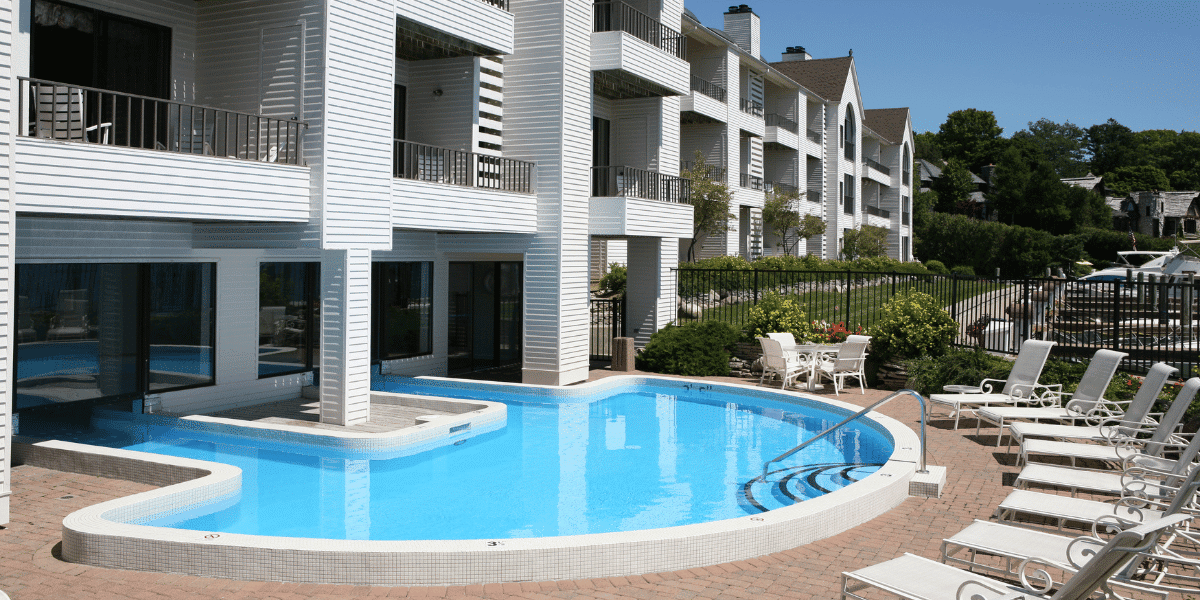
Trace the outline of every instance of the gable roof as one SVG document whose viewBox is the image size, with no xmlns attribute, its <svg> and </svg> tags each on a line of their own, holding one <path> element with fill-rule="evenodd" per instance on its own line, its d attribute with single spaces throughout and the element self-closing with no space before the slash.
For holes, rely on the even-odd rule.
<svg viewBox="0 0 1200 600">
<path fill-rule="evenodd" d="M 1061 178 L 1060 181 L 1067 184 L 1086 189 L 1093 190 L 1097 189 L 1101 184 L 1102 180 L 1102 176 L 1096 176 L 1089 172 L 1086 176 L 1082 177 L 1068 178 Z"/>
<path fill-rule="evenodd" d="M 931 181 L 936 178 L 941 176 L 941 169 L 932 163 L 924 159 L 917 159 L 920 168 L 919 177 L 919 181 Z"/>
<path fill-rule="evenodd" d="M 1180 192 L 1161 192 L 1164 196 L 1164 202 L 1163 215 L 1167 217 L 1184 217 L 1192 203 L 1197 198 L 1197 192 L 1193 191 L 1182 191 Z"/>
<path fill-rule="evenodd" d="M 847 56 L 843 57 L 797 61 L 789 61 L 769 63 L 769 65 L 827 101 L 840 101 L 853 63 L 853 57 Z"/>
<path fill-rule="evenodd" d="M 864 120 L 871 129 L 889 141 L 897 145 L 902 143 L 904 139 L 905 129 L 908 120 L 909 108 L 872 109 L 864 109 Z"/>
</svg>

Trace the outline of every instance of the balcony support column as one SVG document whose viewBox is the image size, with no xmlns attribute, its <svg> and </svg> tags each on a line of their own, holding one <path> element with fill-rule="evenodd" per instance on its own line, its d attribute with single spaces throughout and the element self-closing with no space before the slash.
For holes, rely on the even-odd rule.
<svg viewBox="0 0 1200 600">
<path fill-rule="evenodd" d="M 319 383 L 321 422 L 348 426 L 367 422 L 370 418 L 371 251 L 363 249 L 322 250 L 321 272 L 320 360 Z"/>
<path fill-rule="evenodd" d="M 679 239 L 675 238 L 660 238 L 638 237 L 628 239 L 628 252 L 627 291 L 625 335 L 635 338 L 635 345 L 643 348 L 652 334 L 673 321 L 677 310 L 676 295 L 676 273 L 672 269 L 678 266 Z"/>
</svg>

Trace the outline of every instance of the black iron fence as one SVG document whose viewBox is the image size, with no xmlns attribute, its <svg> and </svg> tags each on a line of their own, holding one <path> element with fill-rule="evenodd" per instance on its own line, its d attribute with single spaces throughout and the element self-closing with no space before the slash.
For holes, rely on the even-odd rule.
<svg viewBox="0 0 1200 600">
<path fill-rule="evenodd" d="M 625 3 L 618 0 L 607 0 L 594 3 L 594 32 L 624 31 L 678 58 L 684 58 L 686 54 L 686 40 L 681 33 L 664 25 L 659 21 Z"/>
<path fill-rule="evenodd" d="M 483 2 L 495 6 L 504 10 L 509 11 L 509 0 L 480 0 Z"/>
<path fill-rule="evenodd" d="M 591 299 L 590 304 L 590 358 L 595 359 L 612 359 L 612 341 L 614 337 L 624 337 L 624 324 L 625 302 L 623 297 L 613 299 Z"/>
<path fill-rule="evenodd" d="M 686 202 L 691 192 L 691 181 L 684 178 L 623 166 L 600 166 L 592 168 L 592 196 L 601 197 L 622 196 L 669 202 Z"/>
<path fill-rule="evenodd" d="M 800 190 L 797 186 L 788 183 L 780 182 L 766 183 L 767 191 L 777 194 L 798 194 Z"/>
<path fill-rule="evenodd" d="M 890 211 L 880 208 L 876 206 L 870 205 L 864 203 L 863 212 L 869 215 L 872 215 L 884 218 L 890 218 Z"/>
<path fill-rule="evenodd" d="M 990 280 L 936 275 L 818 271 L 765 271 L 680 269 L 677 273 L 679 307 L 678 322 L 720 320 L 741 328 L 747 324 L 750 310 L 769 292 L 795 297 L 810 320 L 844 324 L 848 330 L 868 329 L 878 321 L 883 305 L 901 290 L 916 290 L 933 296 L 960 326 L 954 345 L 965 347 L 980 347 L 993 352 L 1015 354 L 1025 339 L 1045 339 L 1056 341 L 1055 356 L 1088 358 L 1099 349 L 1106 348 L 1129 353 L 1121 369 L 1142 372 L 1155 362 L 1166 362 L 1180 369 L 1186 377 L 1200 362 L 1200 282 L 1190 278 L 1134 281 L 1090 281 L 1051 279 Z"/>
<path fill-rule="evenodd" d="M 799 127 L 798 123 L 778 114 L 773 113 L 765 115 L 765 126 L 774 126 L 782 128 L 793 133 L 798 133 Z"/>
<path fill-rule="evenodd" d="M 721 86 L 712 83 L 692 74 L 691 79 L 691 89 L 723 103 L 726 102 L 727 92 L 725 88 Z"/>
<path fill-rule="evenodd" d="M 202 155 L 253 161 L 292 164 L 302 164 L 304 134 L 308 124 L 299 120 L 270 117 L 105 90 L 20 77 L 18 115 L 19 135 L 64 141 Z"/>
<path fill-rule="evenodd" d="M 758 117 L 764 117 L 764 109 L 762 103 L 746 98 L 742 98 L 740 102 L 741 110 L 746 113 Z"/>
<path fill-rule="evenodd" d="M 764 181 L 762 177 L 746 173 L 740 173 L 740 187 L 747 188 L 754 190 L 764 190 Z"/>
<path fill-rule="evenodd" d="M 704 166 L 704 178 L 713 181 L 725 181 L 726 168 L 724 165 L 706 164 Z M 691 161 L 681 161 L 680 166 L 680 171 L 689 171 L 693 169 L 694 163 Z"/>
<path fill-rule="evenodd" d="M 863 164 L 883 173 L 883 174 L 890 175 L 890 168 L 872 159 L 867 157 L 863 157 L 862 162 Z"/>
<path fill-rule="evenodd" d="M 453 185 L 484 188 L 529 194 L 533 189 L 534 163 L 427 145 L 401 140 L 394 140 L 394 177 L 399 178 Z"/>
</svg>

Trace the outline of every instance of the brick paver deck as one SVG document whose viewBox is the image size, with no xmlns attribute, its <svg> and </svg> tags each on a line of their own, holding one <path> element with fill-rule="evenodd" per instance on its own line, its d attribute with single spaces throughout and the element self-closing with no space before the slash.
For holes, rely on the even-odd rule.
<svg viewBox="0 0 1200 600">
<path fill-rule="evenodd" d="M 948 484 L 942 499 L 909 499 L 886 515 L 834 537 L 794 549 L 744 561 L 685 571 L 605 579 L 476 585 L 462 587 L 400 588 L 342 586 L 225 580 L 179 575 L 112 570 L 65 563 L 57 557 L 63 516 L 81 507 L 148 489 L 146 485 L 22 466 L 13 469 L 12 523 L 0 532 L 0 588 L 15 600 L 136 598 L 145 600 L 176 598 L 278 599 L 372 597 L 410 597 L 563 598 L 691 599 L 695 598 L 830 599 L 839 597 L 840 572 L 886 560 L 906 551 L 937 559 L 941 539 L 966 527 L 975 518 L 988 518 L 997 504 L 1012 488 L 1007 485 L 1017 469 L 1004 463 L 1012 461 L 996 450 L 989 435 L 975 441 L 973 425 L 953 432 L 950 421 L 934 420 L 928 431 L 929 463 L 948 467 Z M 883 408 L 882 412 L 916 428 L 919 414 L 914 399 L 898 399 Z M 888 393 L 869 389 L 865 396 L 855 391 L 841 394 L 840 399 L 864 406 Z M 607 372 L 595 372 L 593 378 L 607 376 Z M 995 428 L 983 432 L 994 435 Z"/>
</svg>

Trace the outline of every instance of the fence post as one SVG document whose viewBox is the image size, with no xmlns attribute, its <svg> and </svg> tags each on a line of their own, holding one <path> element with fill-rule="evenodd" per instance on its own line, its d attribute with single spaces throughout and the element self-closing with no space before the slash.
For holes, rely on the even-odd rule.
<svg viewBox="0 0 1200 600">
<path fill-rule="evenodd" d="M 959 278 L 955 276 L 952 282 L 951 307 L 951 318 L 957 323 L 958 319 L 957 315 L 958 311 L 957 302 L 958 294 Z"/>
<path fill-rule="evenodd" d="M 846 303 L 845 312 L 846 316 L 844 320 L 845 326 L 850 327 L 850 305 L 851 299 L 850 276 L 850 271 L 846 270 Z"/>
<path fill-rule="evenodd" d="M 1113 322 L 1112 332 L 1113 334 L 1113 350 L 1120 350 L 1121 345 L 1120 340 L 1120 316 L 1121 292 L 1122 282 L 1118 280 L 1114 282 Z"/>
<path fill-rule="evenodd" d="M 759 272 L 756 268 L 754 271 L 754 304 L 757 305 L 759 298 Z"/>
<path fill-rule="evenodd" d="M 1030 339 L 1031 335 L 1030 290 L 1030 279 L 1024 278 L 1022 285 L 1022 300 L 1021 305 L 1022 325 L 1018 347 L 1026 340 Z"/>
</svg>

